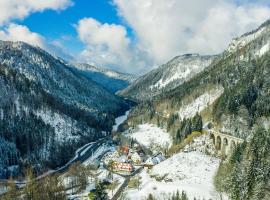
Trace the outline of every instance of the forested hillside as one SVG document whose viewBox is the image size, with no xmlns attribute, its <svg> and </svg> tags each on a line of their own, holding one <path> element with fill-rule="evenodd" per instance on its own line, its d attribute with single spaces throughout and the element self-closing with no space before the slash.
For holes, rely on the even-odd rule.
<svg viewBox="0 0 270 200">
<path fill-rule="evenodd" d="M 221 192 L 225 192 L 229 195 L 231 200 L 266 200 L 270 199 L 270 134 L 269 130 L 259 127 L 254 132 L 254 134 L 251 139 L 248 143 L 245 142 L 237 147 L 229 161 L 223 161 L 220 166 L 217 174 L 215 180 L 216 188 Z"/>
<path fill-rule="evenodd" d="M 120 98 L 109 92 L 89 79 L 71 70 L 62 62 L 40 49 L 21 42 L 1 42 L 0 47 L 0 139 L 0 149 L 2 153 L 0 155 L 0 174 L 3 178 L 10 170 L 9 166 L 15 165 L 21 169 L 27 165 L 32 165 L 36 170 L 40 171 L 50 168 L 54 168 L 63 164 L 71 158 L 76 148 L 86 143 L 97 139 L 103 137 L 102 132 L 110 132 L 116 116 L 120 115 L 128 108 L 128 104 Z"/>
<path fill-rule="evenodd" d="M 173 90 L 159 95 L 154 100 L 142 102 L 131 114 L 129 118 L 129 125 L 133 126 L 137 124 L 150 122 L 166 128 L 173 135 L 175 144 L 178 144 L 193 131 L 194 123 L 194 117 L 198 116 L 202 118 L 203 123 L 209 127 L 246 140 L 243 144 L 237 147 L 232 157 L 228 160 L 223 161 L 216 177 L 216 185 L 219 190 L 227 193 L 232 200 L 261 199 L 269 199 L 269 153 L 270 103 L 270 82 L 269 78 L 270 74 L 270 21 L 268 21 L 257 29 L 240 37 L 235 39 L 225 51 L 208 67 L 200 73 Z"/>
<path fill-rule="evenodd" d="M 172 114 L 177 114 L 181 120 L 185 117 L 190 118 L 198 112 L 202 115 L 205 121 L 212 121 L 220 129 L 224 129 L 229 134 L 235 135 L 242 138 L 246 138 L 254 124 L 264 117 L 268 117 L 270 113 L 269 100 L 269 75 L 270 71 L 269 64 L 269 50 L 263 51 L 269 44 L 270 32 L 268 23 L 266 23 L 257 30 L 241 37 L 236 41 L 241 40 L 245 41 L 246 45 L 237 47 L 231 51 L 231 46 L 223 53 L 208 67 L 202 72 L 173 90 L 162 94 L 158 96 L 152 101 L 143 101 L 131 115 L 130 123 L 137 123 L 141 120 L 147 121 L 152 119 L 156 122 L 158 118 L 167 121 Z"/>
</svg>

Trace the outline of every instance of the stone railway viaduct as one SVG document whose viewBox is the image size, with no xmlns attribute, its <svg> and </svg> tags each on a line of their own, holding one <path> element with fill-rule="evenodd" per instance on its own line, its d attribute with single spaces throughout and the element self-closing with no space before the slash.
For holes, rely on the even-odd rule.
<svg viewBox="0 0 270 200">
<path fill-rule="evenodd" d="M 229 155 L 235 147 L 238 144 L 242 143 L 244 140 L 230 135 L 213 130 L 209 130 L 208 132 L 210 136 L 210 139 L 212 139 L 214 145 L 217 151 L 218 151 L 226 155 Z"/>
</svg>

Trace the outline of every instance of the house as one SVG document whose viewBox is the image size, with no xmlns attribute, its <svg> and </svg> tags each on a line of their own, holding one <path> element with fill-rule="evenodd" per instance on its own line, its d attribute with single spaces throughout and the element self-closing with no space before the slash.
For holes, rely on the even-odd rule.
<svg viewBox="0 0 270 200">
<path fill-rule="evenodd" d="M 147 159 L 144 166 L 148 168 L 154 167 L 153 166 L 158 164 L 167 159 L 160 153 L 159 153 L 154 156 Z"/>
<path fill-rule="evenodd" d="M 145 162 L 144 167 L 148 168 L 152 168 L 155 164 L 153 162 L 152 157 L 148 158 Z"/>
<path fill-rule="evenodd" d="M 119 157 L 116 161 L 120 163 L 125 163 L 127 160 L 127 156 L 123 155 Z"/>
<path fill-rule="evenodd" d="M 163 161 L 167 159 L 161 154 L 157 154 L 159 155 L 156 155 L 153 159 L 156 164 L 158 164 Z"/>
<path fill-rule="evenodd" d="M 131 159 L 134 163 L 139 164 L 142 162 L 141 156 L 136 152 L 131 155 Z"/>
<path fill-rule="evenodd" d="M 118 162 L 114 162 L 113 164 L 113 168 L 118 171 L 122 171 L 131 172 L 134 170 L 133 166 L 129 163 Z"/>
<path fill-rule="evenodd" d="M 124 154 L 128 155 L 129 151 L 129 147 L 128 146 L 124 146 L 120 148 L 120 151 Z"/>
</svg>

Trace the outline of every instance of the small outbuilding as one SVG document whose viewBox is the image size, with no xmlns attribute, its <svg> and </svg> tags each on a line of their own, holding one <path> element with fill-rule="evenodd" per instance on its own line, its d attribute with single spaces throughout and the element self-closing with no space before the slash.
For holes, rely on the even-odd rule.
<svg viewBox="0 0 270 200">
<path fill-rule="evenodd" d="M 140 164 L 142 160 L 140 156 L 137 152 L 133 153 L 131 156 L 131 160 L 136 164 Z"/>
</svg>

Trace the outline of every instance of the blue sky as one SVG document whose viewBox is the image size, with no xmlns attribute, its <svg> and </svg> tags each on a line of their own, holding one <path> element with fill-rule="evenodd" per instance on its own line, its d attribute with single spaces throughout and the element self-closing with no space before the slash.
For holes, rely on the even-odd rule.
<svg viewBox="0 0 270 200">
<path fill-rule="evenodd" d="M 35 13 L 26 18 L 22 23 L 28 27 L 31 31 L 39 33 L 44 36 L 50 40 L 60 39 L 63 37 L 72 37 L 72 39 L 66 41 L 62 40 L 67 48 L 71 51 L 77 52 L 83 49 L 83 46 L 80 41 L 76 39 L 78 35 L 74 26 L 80 19 L 89 17 L 94 18 L 103 23 L 121 23 L 121 19 L 117 16 L 117 12 L 114 5 L 107 0 L 77 0 L 73 1 L 74 5 L 65 10 L 57 12 L 50 10 L 46 10 L 41 13 Z"/>
<path fill-rule="evenodd" d="M 58 56 L 77 62 L 85 62 L 95 65 L 120 71 L 140 74 L 146 72 L 180 54 L 188 53 L 215 54 L 222 52 L 228 45 L 231 39 L 255 28 L 270 17 L 270 0 L 188 0 L 100 0 L 38 0 L 34 1 L 8 0 L 1 0 L 0 5 L 0 40 L 24 41 L 39 46 Z"/>
</svg>

